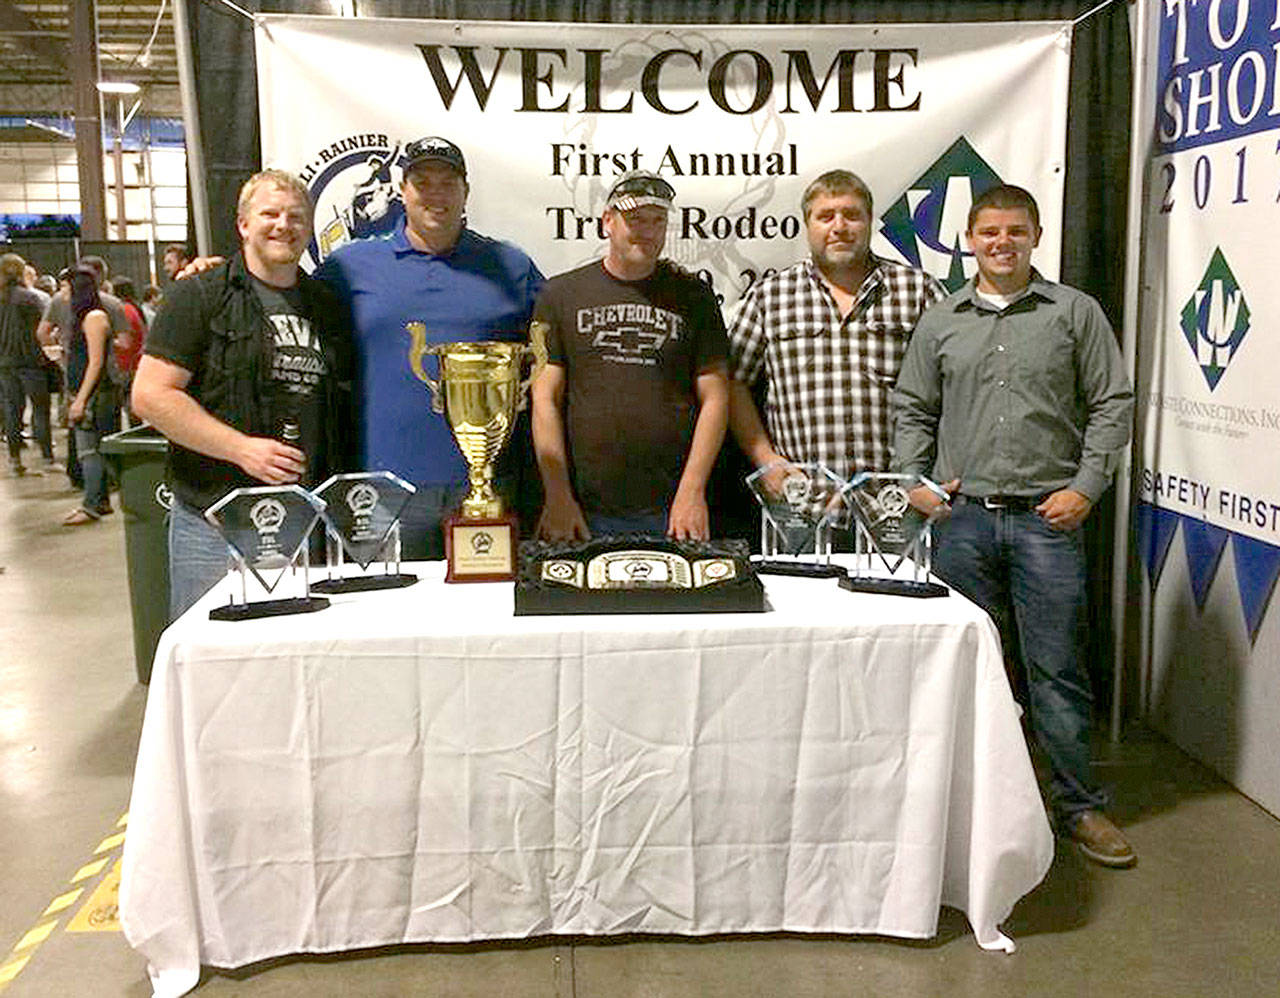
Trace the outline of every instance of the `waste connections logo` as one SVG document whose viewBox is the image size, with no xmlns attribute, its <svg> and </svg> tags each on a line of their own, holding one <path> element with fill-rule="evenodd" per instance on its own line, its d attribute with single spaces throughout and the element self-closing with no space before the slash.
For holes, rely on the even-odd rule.
<svg viewBox="0 0 1280 998">
<path fill-rule="evenodd" d="M 1250 327 L 1250 310 L 1243 294 L 1220 248 L 1216 248 L 1199 286 L 1182 308 L 1180 328 L 1198 363 L 1211 391 L 1216 388 Z"/>
<path fill-rule="evenodd" d="M 881 234 L 906 263 L 925 270 L 939 279 L 951 291 L 958 290 L 977 268 L 965 240 L 968 213 L 975 196 L 1003 181 L 964 138 L 960 136 L 940 158 L 926 170 L 882 216 Z"/>
</svg>

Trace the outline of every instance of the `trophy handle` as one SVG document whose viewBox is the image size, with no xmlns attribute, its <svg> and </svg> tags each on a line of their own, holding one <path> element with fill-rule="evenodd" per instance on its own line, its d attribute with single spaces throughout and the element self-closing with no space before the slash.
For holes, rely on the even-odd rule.
<svg viewBox="0 0 1280 998">
<path fill-rule="evenodd" d="M 428 374 L 423 364 L 423 358 L 429 351 L 426 341 L 426 325 L 417 321 L 408 323 L 405 327 L 411 338 L 411 344 L 408 357 L 411 369 L 416 377 L 427 385 L 430 390 L 432 399 L 431 405 L 433 412 L 444 413 L 444 404 L 439 382 Z"/>
<path fill-rule="evenodd" d="M 522 411 L 527 405 L 530 386 L 547 364 L 548 354 L 546 343 L 546 334 L 549 328 L 549 324 L 538 319 L 530 323 L 529 342 L 524 351 L 524 355 L 532 357 L 533 361 L 528 376 L 519 382 L 516 411 Z"/>
</svg>

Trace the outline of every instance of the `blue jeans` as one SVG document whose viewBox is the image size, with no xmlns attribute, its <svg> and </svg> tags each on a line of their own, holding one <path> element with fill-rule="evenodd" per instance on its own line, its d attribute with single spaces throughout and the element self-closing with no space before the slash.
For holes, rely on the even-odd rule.
<svg viewBox="0 0 1280 998">
<path fill-rule="evenodd" d="M 979 503 L 958 498 L 950 517 L 937 528 L 933 567 L 938 575 L 990 614 L 1010 651 L 1010 623 L 1016 624 L 1018 656 L 1025 671 L 1030 729 L 1051 765 L 1050 802 L 1059 819 L 1106 805 L 1107 795 L 1093 782 L 1090 751 L 1092 692 L 1082 658 L 1087 599 L 1085 559 L 1081 532 L 1055 530 L 1034 511 L 988 510 Z"/>
<path fill-rule="evenodd" d="M 0 395 L 4 400 L 4 422 L 10 459 L 18 459 L 22 444 L 21 433 L 22 418 L 25 401 L 30 398 L 32 410 L 32 432 L 45 460 L 53 460 L 53 448 L 50 415 L 50 394 L 48 388 L 48 377 L 43 369 L 35 367 L 0 367 Z"/>
<path fill-rule="evenodd" d="M 217 529 L 207 522 L 199 511 L 175 499 L 169 513 L 168 542 L 170 586 L 170 622 L 178 617 L 226 575 L 229 565 L 229 552 L 227 543 Z"/>
<path fill-rule="evenodd" d="M 104 434 L 89 421 L 75 426 L 73 430 L 83 483 L 83 508 L 90 513 L 96 515 L 109 510 L 109 500 L 105 462 L 98 448 Z"/>
</svg>

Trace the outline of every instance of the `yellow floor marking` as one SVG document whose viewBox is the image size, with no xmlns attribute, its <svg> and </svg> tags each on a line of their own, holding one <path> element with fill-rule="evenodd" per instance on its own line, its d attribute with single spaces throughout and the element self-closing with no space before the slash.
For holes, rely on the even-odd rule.
<svg viewBox="0 0 1280 998">
<path fill-rule="evenodd" d="M 44 941 L 53 931 L 57 924 L 56 919 L 38 925 L 29 931 L 14 947 L 15 952 L 30 948 Z"/>
<path fill-rule="evenodd" d="M 94 890 L 87 901 L 66 926 L 66 932 L 116 932 L 121 931 L 118 915 L 118 900 L 121 878 L 122 860 L 117 860 L 111 871 L 102 880 Z"/>
<path fill-rule="evenodd" d="M 75 902 L 83 892 L 83 888 L 77 888 L 54 899 L 46 909 L 43 914 L 45 916 L 52 915 L 62 911 L 74 904 Z"/>
<path fill-rule="evenodd" d="M 74 884 L 82 880 L 90 878 L 97 875 L 110 861 L 109 857 L 86 864 L 73 875 L 70 882 Z"/>
<path fill-rule="evenodd" d="M 100 843 L 94 851 L 96 855 L 111 851 L 122 844 L 125 839 L 125 833 L 121 832 L 107 837 Z"/>
<path fill-rule="evenodd" d="M 42 921 L 33 928 L 19 941 L 7 963 L 0 965 L 0 992 L 4 992 L 30 961 L 36 948 L 48 939 L 58 926 L 63 912 L 75 904 L 84 892 L 85 886 L 75 887 L 78 882 L 87 881 L 101 873 L 111 861 L 111 856 L 104 856 L 80 867 L 69 881 L 73 888 L 54 898 L 41 916 Z M 92 892 L 88 900 L 67 926 L 67 931 L 120 931 L 118 916 L 118 899 L 121 877 L 122 859 L 117 859 L 114 866 Z M 99 855 L 113 850 L 124 842 L 126 833 L 121 832 L 104 838 L 94 852 Z M 117 828 L 126 827 L 128 819 L 127 811 L 116 823 Z"/>
<path fill-rule="evenodd" d="M 0 967 L 0 984 L 6 984 L 13 980 L 28 962 L 31 956 L 23 956 Z"/>
</svg>

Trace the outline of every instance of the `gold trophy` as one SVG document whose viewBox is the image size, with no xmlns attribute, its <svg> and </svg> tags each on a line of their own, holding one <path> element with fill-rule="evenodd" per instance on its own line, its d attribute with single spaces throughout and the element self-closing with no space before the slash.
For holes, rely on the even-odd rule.
<svg viewBox="0 0 1280 998">
<path fill-rule="evenodd" d="M 515 578 L 518 523 L 516 515 L 504 512 L 502 501 L 493 488 L 493 463 L 511 438 L 517 413 L 526 406 L 529 387 L 546 362 L 544 323 L 532 323 L 529 344 L 490 341 L 449 343 L 427 346 L 425 324 L 413 321 L 405 326 L 411 337 L 410 362 L 413 373 L 431 389 L 433 411 L 444 414 L 468 467 L 470 489 L 457 513 L 445 519 L 446 582 L 503 581 Z M 422 364 L 427 353 L 438 357 L 439 379 L 432 378 Z M 526 357 L 533 360 L 528 376 L 521 378 Z"/>
</svg>

